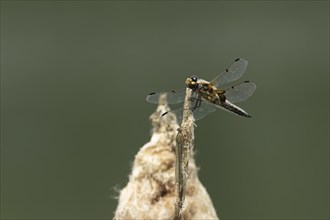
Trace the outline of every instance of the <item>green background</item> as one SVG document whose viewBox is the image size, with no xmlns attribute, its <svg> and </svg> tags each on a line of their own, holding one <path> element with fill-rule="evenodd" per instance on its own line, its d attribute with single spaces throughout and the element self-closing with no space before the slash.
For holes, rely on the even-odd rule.
<svg viewBox="0 0 330 220">
<path fill-rule="evenodd" d="M 6 219 L 16 218 L 45 219 L 111 219 L 116 206 L 116 190 L 126 185 L 134 156 L 142 145 L 149 141 L 151 127 L 148 117 L 157 107 L 146 102 L 145 97 L 150 92 L 183 88 L 186 77 L 195 74 L 207 80 L 222 72 L 235 58 L 242 57 L 249 61 L 249 66 L 242 80 L 251 80 L 257 84 L 257 90 L 249 100 L 238 105 L 253 115 L 253 119 L 244 119 L 220 110 L 197 122 L 195 147 L 197 163 L 200 168 L 199 176 L 210 194 L 220 219 L 328 219 L 329 215 L 329 1 L 170 1 L 166 2 L 132 1 L 1 1 L 1 218 Z"/>
</svg>

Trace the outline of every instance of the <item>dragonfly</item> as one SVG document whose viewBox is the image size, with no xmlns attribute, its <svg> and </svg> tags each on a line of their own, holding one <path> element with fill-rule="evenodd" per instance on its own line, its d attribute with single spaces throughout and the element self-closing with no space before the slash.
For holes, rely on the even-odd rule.
<svg viewBox="0 0 330 220">
<path fill-rule="evenodd" d="M 195 120 L 201 119 L 210 114 L 218 109 L 222 109 L 242 117 L 251 118 L 251 115 L 241 108 L 234 104 L 235 103 L 244 101 L 250 97 L 256 89 L 256 85 L 250 81 L 241 82 L 227 87 L 222 87 L 226 84 L 237 80 L 242 77 L 246 70 L 248 61 L 238 57 L 234 62 L 229 65 L 223 72 L 210 81 L 203 80 L 194 75 L 186 79 L 186 87 L 191 89 L 193 93 L 191 100 L 190 98 L 192 109 L 190 109 L 193 113 Z M 150 93 L 145 99 L 150 103 L 157 104 L 161 95 L 166 94 L 167 104 L 178 104 L 184 102 L 186 88 L 178 90 L 175 90 L 167 92 Z M 171 111 L 176 113 L 180 118 L 183 111 L 182 107 Z M 164 112 L 162 116 L 166 115 L 169 112 Z"/>
</svg>

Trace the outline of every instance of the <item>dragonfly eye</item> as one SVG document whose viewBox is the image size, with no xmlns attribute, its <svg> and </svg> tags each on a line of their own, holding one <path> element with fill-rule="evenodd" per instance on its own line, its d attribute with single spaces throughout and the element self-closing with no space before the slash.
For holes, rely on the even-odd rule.
<svg viewBox="0 0 330 220">
<path fill-rule="evenodd" d="M 192 76 L 191 79 L 193 82 L 197 82 L 197 80 L 198 80 L 196 76 Z"/>
</svg>

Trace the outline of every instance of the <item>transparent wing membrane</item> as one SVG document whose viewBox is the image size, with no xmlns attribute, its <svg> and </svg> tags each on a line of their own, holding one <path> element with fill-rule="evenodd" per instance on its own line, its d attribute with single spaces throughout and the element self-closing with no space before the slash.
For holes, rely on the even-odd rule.
<svg viewBox="0 0 330 220">
<path fill-rule="evenodd" d="M 215 78 L 210 82 L 213 86 L 218 87 L 218 88 L 225 84 L 236 80 L 242 77 L 247 67 L 248 61 L 245 60 L 241 58 L 238 58 L 222 73 Z"/>
<path fill-rule="evenodd" d="M 216 111 L 216 107 L 213 104 L 206 101 L 202 101 L 201 104 L 201 106 L 197 108 L 193 111 L 193 113 L 195 120 L 199 120 L 205 117 L 215 111 Z"/>
<path fill-rule="evenodd" d="M 159 103 L 159 99 L 161 95 L 166 94 L 166 99 L 168 104 L 175 104 L 183 102 L 185 97 L 185 89 L 186 91 L 185 87 L 184 89 L 167 92 L 154 93 L 150 93 L 146 98 L 147 101 L 154 104 L 158 104 Z"/>
<path fill-rule="evenodd" d="M 224 94 L 227 100 L 233 103 L 245 101 L 247 99 L 252 95 L 256 88 L 256 86 L 253 82 L 247 81 L 246 81 L 239 84 L 233 86 L 227 89 L 224 89 L 225 93 Z"/>
<path fill-rule="evenodd" d="M 198 107 L 194 109 L 191 109 L 193 113 L 194 117 L 194 118 L 196 121 L 201 119 L 205 117 L 215 111 L 216 111 L 216 107 L 211 103 L 209 103 L 205 101 L 201 101 L 201 105 Z M 176 114 L 177 120 L 179 124 L 182 122 L 183 112 L 183 108 L 182 107 L 169 111 Z M 161 117 L 166 117 L 167 113 L 166 113 Z M 192 106 L 194 106 L 194 103 L 192 103 Z M 195 102 L 198 100 L 194 101 Z"/>
</svg>

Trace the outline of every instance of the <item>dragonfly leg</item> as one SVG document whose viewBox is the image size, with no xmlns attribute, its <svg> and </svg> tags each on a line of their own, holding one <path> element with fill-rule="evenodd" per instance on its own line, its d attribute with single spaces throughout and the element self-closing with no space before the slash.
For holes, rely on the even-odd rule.
<svg viewBox="0 0 330 220">
<path fill-rule="evenodd" d="M 202 103 L 201 97 L 197 94 L 195 94 L 195 97 L 191 97 L 189 100 L 189 101 L 194 102 L 193 106 L 188 109 L 185 110 L 189 110 L 193 111 L 201 106 L 201 101 Z"/>
<path fill-rule="evenodd" d="M 201 106 L 201 103 L 202 101 L 200 97 L 194 99 L 196 100 L 195 103 L 194 108 L 193 106 L 191 110 L 193 111 Z"/>
<path fill-rule="evenodd" d="M 189 101 L 193 102 L 197 100 L 198 99 L 194 97 L 190 97 L 192 98 L 189 98 Z"/>
</svg>

